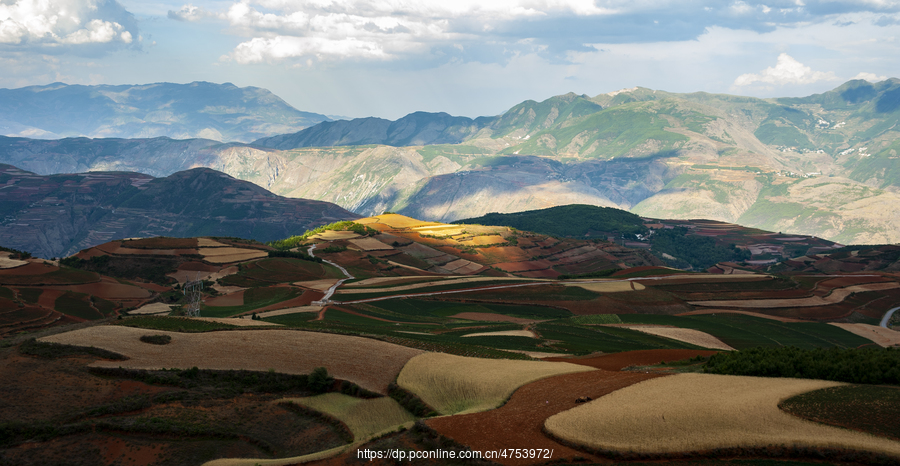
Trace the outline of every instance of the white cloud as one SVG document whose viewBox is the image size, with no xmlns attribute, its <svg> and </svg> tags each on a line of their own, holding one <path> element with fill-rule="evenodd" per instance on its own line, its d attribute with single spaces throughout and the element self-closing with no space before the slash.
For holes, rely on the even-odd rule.
<svg viewBox="0 0 900 466">
<path fill-rule="evenodd" d="M 276 61 L 287 58 L 308 56 L 344 58 L 385 58 L 386 54 L 378 44 L 351 38 L 336 40 L 332 39 L 278 36 L 270 39 L 256 38 L 242 43 L 237 46 L 231 56 L 236 62 L 244 64 Z"/>
<path fill-rule="evenodd" d="M 0 43 L 11 45 L 29 44 L 54 45 L 68 45 L 101 44 L 116 42 L 127 44 L 132 43 L 134 36 L 123 25 L 112 18 L 101 17 L 101 6 L 106 7 L 108 2 L 101 3 L 97 0 L 17 0 L 13 3 L 0 3 Z M 119 7 L 115 2 L 110 2 Z"/>
<path fill-rule="evenodd" d="M 200 7 L 195 6 L 191 4 L 185 4 L 177 11 L 169 10 L 167 13 L 168 18 L 183 21 L 197 21 L 209 17 L 219 17 L 219 15 L 210 12 Z"/>
<path fill-rule="evenodd" d="M 781 53 L 778 57 L 776 66 L 767 68 L 758 74 L 750 73 L 739 76 L 734 82 L 734 86 L 747 86 L 758 82 L 773 85 L 800 84 L 809 84 L 821 81 L 836 80 L 837 78 L 832 71 L 826 72 L 814 71 L 809 67 L 804 65 L 793 58 L 786 53 Z"/>
<path fill-rule="evenodd" d="M 873 83 L 883 81 L 889 78 L 886 76 L 880 76 L 874 73 L 865 72 L 861 72 L 852 78 L 854 80 L 859 80 L 859 79 L 868 81 Z"/>
<path fill-rule="evenodd" d="M 467 40 L 477 40 L 480 35 L 507 21 L 523 18 L 547 17 L 554 15 L 591 16 L 612 14 L 615 10 L 596 6 L 594 0 L 460 0 L 456 1 L 434 0 L 411 2 L 391 0 L 315 0 L 303 3 L 280 0 L 245 0 L 232 3 L 227 12 L 220 16 L 230 24 L 234 33 L 247 37 L 228 57 L 239 63 L 269 62 L 293 58 L 301 60 L 313 57 L 318 60 L 354 58 L 393 58 L 410 53 L 426 53 L 436 46 L 454 46 Z M 170 12 L 169 16 L 178 19 L 189 19 L 198 15 L 192 5 L 186 5 L 178 12 Z"/>
</svg>

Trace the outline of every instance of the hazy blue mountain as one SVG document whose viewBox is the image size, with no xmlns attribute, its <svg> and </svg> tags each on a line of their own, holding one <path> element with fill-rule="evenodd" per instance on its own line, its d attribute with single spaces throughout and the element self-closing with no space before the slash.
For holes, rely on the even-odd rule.
<svg viewBox="0 0 900 466">
<path fill-rule="evenodd" d="M 486 117 L 474 119 L 452 116 L 446 113 L 416 112 L 394 121 L 373 117 L 325 122 L 292 134 L 285 134 L 257 140 L 252 144 L 284 150 L 305 147 L 320 147 L 377 144 L 395 146 L 412 146 L 436 144 L 456 144 L 472 137 L 494 120 Z"/>
<path fill-rule="evenodd" d="M 296 131 L 330 119 L 326 116 L 297 110 L 266 89 L 251 87 L 240 88 L 230 83 L 193 82 L 188 84 L 159 83 L 143 85 L 69 85 L 61 83 L 12 89 L 0 89 L 0 134 L 48 139 L 84 136 L 96 138 L 151 138 L 163 136 L 179 139 L 204 138 L 225 142 L 232 141 L 247 142 L 266 136 Z"/>
</svg>

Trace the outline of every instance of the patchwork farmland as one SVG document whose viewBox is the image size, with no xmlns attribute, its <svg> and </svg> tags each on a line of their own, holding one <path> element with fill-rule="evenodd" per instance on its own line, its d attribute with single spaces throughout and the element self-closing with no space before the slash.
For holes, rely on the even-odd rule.
<svg viewBox="0 0 900 466">
<path fill-rule="evenodd" d="M 436 223 L 388 214 L 339 223 L 269 244 L 232 238 L 153 238 L 114 240 L 54 262 L 7 252 L 0 257 L 0 374 L 5 382 L 0 464 L 64 463 L 73 449 L 82 452 L 82 464 L 301 464 L 336 465 L 356 462 L 359 449 L 454 450 L 548 449 L 553 458 L 499 456 L 492 464 L 600 463 L 681 460 L 702 455 L 712 464 L 765 460 L 787 465 L 825 459 L 860 464 L 900 463 L 900 443 L 886 410 L 900 388 L 830 381 L 704 374 L 721 355 L 745 355 L 757 348 L 883 352 L 883 361 L 893 361 L 900 333 L 879 323 L 900 300 L 900 278 L 887 264 L 894 256 L 890 247 L 845 251 L 827 244 L 705 221 L 677 222 L 702 236 L 738 242 L 763 252 L 763 239 L 785 245 L 778 251 L 796 258 L 770 266 L 722 262 L 701 271 L 670 268 L 651 248 L 629 248 L 606 240 L 559 237 L 502 226 Z M 199 289 L 199 318 L 183 315 L 193 299 L 187 288 Z M 860 416 L 887 421 L 865 424 L 840 409 L 841 403 L 855 406 Z M 34 397 L 59 401 L 34 407 Z"/>
</svg>

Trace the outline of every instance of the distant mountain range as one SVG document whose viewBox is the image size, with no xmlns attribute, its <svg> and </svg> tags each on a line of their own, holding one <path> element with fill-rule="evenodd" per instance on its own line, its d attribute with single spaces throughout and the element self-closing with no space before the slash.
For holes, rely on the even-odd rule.
<svg viewBox="0 0 900 466">
<path fill-rule="evenodd" d="M 0 161 L 45 174 L 74 170 L 128 170 L 163 176 L 198 165 L 213 168 L 285 196 L 329 201 L 362 215 L 393 211 L 428 220 L 448 221 L 496 212 L 515 212 L 576 203 L 621 208 L 646 217 L 678 219 L 707 218 L 765 229 L 817 236 L 843 243 L 900 243 L 900 79 L 890 79 L 875 84 L 855 79 L 829 92 L 802 98 L 766 99 L 701 93 L 677 94 L 638 87 L 592 97 L 570 93 L 538 102 L 528 100 L 495 117 L 466 118 L 418 111 L 396 121 L 370 118 L 320 123 L 297 132 L 256 139 L 252 144 L 222 143 L 208 139 L 180 140 L 65 139 L 57 142 L 0 137 Z"/>
<path fill-rule="evenodd" d="M 163 179 L 133 172 L 98 172 L 42 176 L 7 165 L 0 166 L 0 245 L 30 252 L 43 258 L 62 257 L 113 239 L 156 236 L 190 237 L 195 236 L 231 236 L 266 241 L 283 238 L 326 223 L 360 217 L 331 203 L 277 196 L 253 184 L 207 168 L 199 168 L 175 173 Z"/>
<path fill-rule="evenodd" d="M 299 111 L 266 89 L 251 87 L 240 88 L 230 83 L 193 82 L 189 84 L 159 83 L 143 85 L 69 85 L 61 83 L 15 89 L 0 89 L 0 134 L 45 139 L 84 136 L 94 138 L 150 138 L 165 136 L 178 139 L 203 138 L 226 142 L 230 141 L 249 142 L 262 137 L 299 130 L 329 120 L 325 115 Z"/>
</svg>

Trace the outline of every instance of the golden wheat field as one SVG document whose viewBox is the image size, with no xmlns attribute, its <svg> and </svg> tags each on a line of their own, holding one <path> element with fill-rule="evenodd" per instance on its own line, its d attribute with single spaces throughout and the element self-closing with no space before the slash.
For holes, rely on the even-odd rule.
<svg viewBox="0 0 900 466">
<path fill-rule="evenodd" d="M 351 231 L 326 230 L 321 232 L 314 235 L 310 236 L 310 239 L 315 239 L 327 241 L 341 240 L 345 240 L 359 237 L 359 235 Z"/>
<path fill-rule="evenodd" d="M 387 430 L 394 430 L 397 426 L 414 421 L 416 418 L 397 403 L 394 399 L 387 397 L 368 399 L 362 399 L 339 393 L 332 392 L 311 397 L 283 399 L 321 412 L 329 414 L 345 423 L 352 432 L 355 442 L 364 441 Z"/>
<path fill-rule="evenodd" d="M 269 369 L 290 374 L 307 374 L 317 367 L 325 367 L 335 378 L 352 381 L 364 388 L 386 394 L 387 387 L 409 359 L 423 352 L 419 350 L 366 338 L 333 334 L 275 329 L 184 333 L 142 329 L 112 325 L 102 325 L 40 338 L 44 341 L 82 346 L 95 346 L 128 356 L 128 361 L 99 361 L 93 364 L 102 367 L 122 367 L 140 369 L 183 368 L 197 367 L 203 369 L 265 371 Z M 139 337 L 148 334 L 163 334 L 172 336 L 171 344 L 155 345 L 141 342 Z"/>
<path fill-rule="evenodd" d="M 705 332 L 693 329 L 636 325 L 628 326 L 620 326 L 645 333 L 664 337 L 688 343 L 707 348 L 727 350 L 734 350 L 734 348 L 726 344 L 717 338 Z"/>
<path fill-rule="evenodd" d="M 229 245 L 219 242 L 210 238 L 201 237 L 197 239 L 198 243 L 198 247 L 228 247 Z"/>
<path fill-rule="evenodd" d="M 900 458 L 900 443 L 862 433 L 819 424 L 795 417 L 780 410 L 777 405 L 782 400 L 801 393 L 844 384 L 830 381 L 698 374 L 679 374 L 649 380 L 624 388 L 586 404 L 550 417 L 545 421 L 545 428 L 554 435 L 571 442 L 601 449 L 629 452 L 652 453 L 690 452 L 732 447 L 765 447 L 770 445 L 785 446 L 838 448 L 879 452 Z"/>
<path fill-rule="evenodd" d="M 424 353 L 410 359 L 398 376 L 397 385 L 416 394 L 426 403 L 443 414 L 471 413 L 495 408 L 503 402 L 519 387 L 527 383 L 555 375 L 594 370 L 593 368 L 566 363 L 472 358 L 441 353 Z"/>
</svg>

